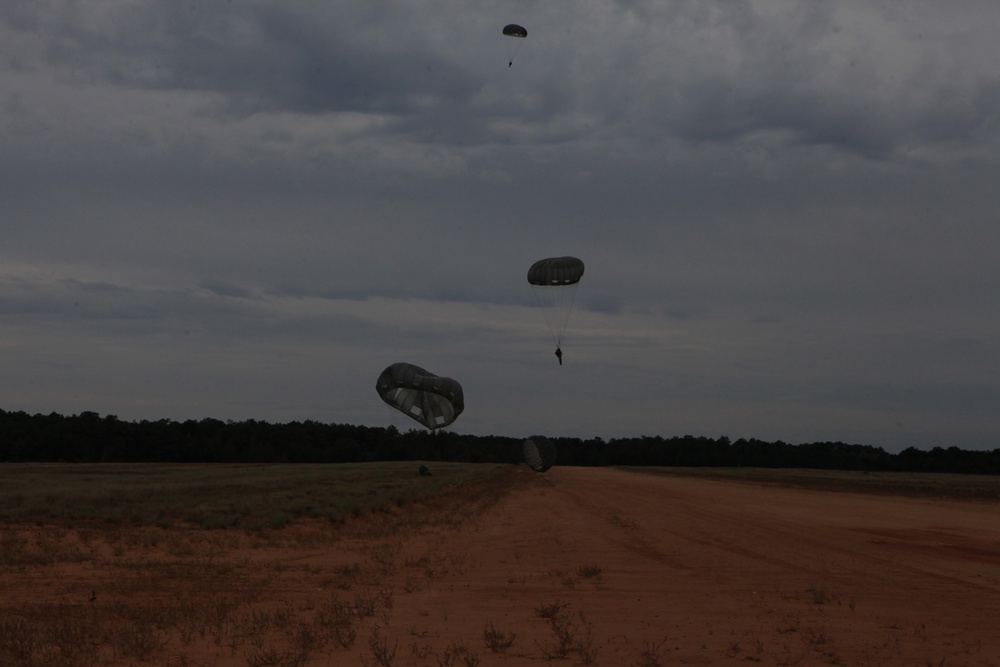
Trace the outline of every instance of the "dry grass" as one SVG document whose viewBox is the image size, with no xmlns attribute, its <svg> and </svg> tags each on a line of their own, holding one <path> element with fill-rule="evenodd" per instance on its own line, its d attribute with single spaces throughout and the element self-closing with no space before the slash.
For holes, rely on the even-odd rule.
<svg viewBox="0 0 1000 667">
<path fill-rule="evenodd" d="M 483 632 L 484 645 L 494 653 L 505 654 L 512 646 L 516 638 L 516 633 L 511 631 L 497 630 L 491 620 Z"/>
<path fill-rule="evenodd" d="M 512 487 L 507 467 L 435 463 L 435 477 L 419 477 L 416 464 L 389 463 L 364 466 L 9 466 L 0 470 L 0 570 L 6 594 L 0 602 L 0 664 L 28 667 L 91 667 L 114 664 L 203 664 L 191 656 L 222 655 L 251 666 L 309 664 L 316 658 L 337 663 L 336 653 L 354 651 L 360 637 L 367 637 L 366 665 L 392 665 L 398 643 L 387 634 L 396 596 L 390 582 L 400 568 L 402 537 L 430 526 L 471 525 Z M 454 557 L 429 555 L 416 565 L 429 578 L 461 567 Z M 313 593 L 283 600 L 283 579 L 289 576 L 316 581 Z M 276 556 L 291 549 L 297 554 L 321 553 L 326 568 L 306 562 L 295 564 Z M 47 576 L 69 567 L 86 575 L 68 578 Z M 330 567 L 331 552 L 342 561 Z"/>
<path fill-rule="evenodd" d="M 701 477 L 722 480 L 789 487 L 823 489 L 823 490 L 957 499 L 990 502 L 1000 502 L 1000 487 L 995 476 L 934 473 L 878 472 L 806 469 L 661 467 L 628 467 L 630 471 L 652 474 L 664 474 Z"/>
<path fill-rule="evenodd" d="M 591 664 L 595 662 L 598 649 L 594 646 L 593 635 L 593 625 L 587 621 L 586 617 L 582 611 L 574 615 L 568 611 L 569 603 L 558 602 L 541 605 L 535 609 L 536 616 L 547 621 L 555 643 L 541 646 L 543 655 L 548 660 L 568 658 L 575 654 L 582 664 Z"/>
<path fill-rule="evenodd" d="M 323 518 L 338 523 L 366 512 L 385 510 L 451 493 L 459 485 L 491 479 L 506 466 L 435 462 L 433 478 L 418 475 L 418 462 L 391 462 L 374 464 L 191 465 L 169 464 L 11 464 L 0 467 L 0 522 L 82 522 L 131 527 L 136 526 L 222 528 L 240 527 L 252 531 L 281 528 L 296 518 Z"/>
<path fill-rule="evenodd" d="M 0 665 L 72 667 L 155 664 L 175 666 L 200 664 L 299 667 L 323 664 L 472 666 L 524 661 L 596 664 L 612 659 L 651 667 L 672 663 L 674 644 L 621 641 L 619 654 L 608 643 L 588 617 L 603 618 L 584 595 L 614 584 L 625 573 L 608 562 L 579 559 L 561 569 L 527 573 L 519 567 L 498 575 L 522 586 L 528 581 L 568 600 L 526 605 L 497 626 L 485 616 L 458 638 L 438 631 L 450 626 L 448 617 L 400 621 L 403 610 L 431 609 L 433 603 L 413 600 L 458 583 L 467 569 L 476 574 L 476 557 L 412 538 L 443 528 L 473 534 L 484 527 L 483 514 L 519 484 L 537 482 L 538 475 L 520 477 L 504 468 L 435 464 L 435 477 L 419 477 L 414 464 L 372 464 L 368 491 L 356 465 L 340 472 L 332 466 L 293 468 L 209 466 L 208 472 L 167 465 L 168 471 L 135 470 L 138 479 L 113 466 L 79 466 L 79 479 L 70 475 L 71 466 L 12 466 L 26 476 L 11 487 L 0 487 L 0 503 L 8 512 L 0 523 L 0 573 L 5 589 L 0 604 Z M 733 660 L 792 665 L 816 660 L 837 665 L 845 660 L 843 629 L 826 619 L 855 612 L 854 600 L 840 581 L 800 581 L 787 596 L 801 609 L 773 634 L 757 628 L 707 637 L 705 648 Z M 804 484 L 801 479 L 846 484 L 851 477 L 821 480 L 813 471 L 733 471 L 731 478 L 757 482 L 756 473 L 776 484 Z M 118 508 L 108 501 L 143 481 L 167 496 L 146 501 L 150 494 L 137 492 L 129 508 Z M 934 626 L 910 625 L 888 634 L 893 641 L 925 642 Z M 25 494 L 27 483 L 58 485 L 59 502 L 80 503 L 83 507 L 59 510 L 42 487 Z M 627 538 L 640 528 L 632 518 L 615 515 L 611 529 Z M 268 496 L 269 501 L 233 499 L 227 511 L 223 496 L 236 490 Z M 305 496 L 325 507 L 350 507 L 348 514 L 315 512 L 302 502 Z M 322 476 L 340 482 L 308 490 Z M 83 488 L 104 473 L 101 491 Z M 971 654 L 987 650 L 964 642 L 961 649 Z M 18 477 L 8 467 L 0 472 L 0 481 Z M 263 480 L 257 492 L 244 485 L 252 479 Z M 267 469 L 283 483 L 260 476 Z"/>
</svg>

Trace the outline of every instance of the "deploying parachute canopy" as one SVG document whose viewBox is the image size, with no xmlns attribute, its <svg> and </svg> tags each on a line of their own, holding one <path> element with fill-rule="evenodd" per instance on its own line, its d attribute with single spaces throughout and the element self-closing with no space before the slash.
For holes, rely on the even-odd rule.
<svg viewBox="0 0 1000 667">
<path fill-rule="evenodd" d="M 440 428 L 450 425 L 464 411 L 464 396 L 461 384 L 450 378 L 437 376 L 417 366 L 407 363 L 398 362 L 389 366 L 380 374 L 376 383 L 376 390 L 384 402 L 430 429 Z"/>
<path fill-rule="evenodd" d="M 534 436 L 524 441 L 522 446 L 524 458 L 527 465 L 537 472 L 541 473 L 550 469 L 556 463 L 556 449 L 554 444 L 547 439 L 541 436 Z"/>
<path fill-rule="evenodd" d="M 544 317 L 557 345 L 561 345 L 575 299 L 577 286 L 584 273 L 584 263 L 580 259 L 573 257 L 558 257 L 539 260 L 530 267 L 527 274 L 527 279 L 542 309 Z"/>
<path fill-rule="evenodd" d="M 527 38 L 527 32 L 525 28 L 516 24 L 508 24 L 503 29 L 503 35 L 521 38 Z"/>
</svg>

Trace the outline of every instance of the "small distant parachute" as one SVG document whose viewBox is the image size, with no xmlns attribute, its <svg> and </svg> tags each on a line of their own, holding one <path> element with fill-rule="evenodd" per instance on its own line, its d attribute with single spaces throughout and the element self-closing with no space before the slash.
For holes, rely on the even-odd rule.
<svg viewBox="0 0 1000 667">
<path fill-rule="evenodd" d="M 450 378 L 437 376 L 417 366 L 408 363 L 398 362 L 387 367 L 379 376 L 376 383 L 376 390 L 383 401 L 431 430 L 451 425 L 464 410 L 464 396 L 461 384 Z"/>
<path fill-rule="evenodd" d="M 544 317 L 557 345 L 561 347 L 562 341 L 575 300 L 578 284 L 584 273 L 584 263 L 580 259 L 568 256 L 543 259 L 532 264 L 527 273 L 527 279 L 543 312 Z"/>
<path fill-rule="evenodd" d="M 515 24 L 508 24 L 503 29 L 503 35 L 521 38 L 527 38 L 527 30 L 522 26 Z"/>
<path fill-rule="evenodd" d="M 556 462 L 556 449 L 554 444 L 547 439 L 541 436 L 530 436 L 532 437 L 524 441 L 522 447 L 525 463 L 535 471 L 541 473 L 545 472 L 551 468 Z"/>
<path fill-rule="evenodd" d="M 522 26 L 515 24 L 508 24 L 503 28 L 502 35 L 523 39 L 527 37 L 527 30 Z M 508 67 L 512 66 L 514 57 L 522 42 L 518 42 L 517 47 L 513 49 L 508 63 Z"/>
</svg>

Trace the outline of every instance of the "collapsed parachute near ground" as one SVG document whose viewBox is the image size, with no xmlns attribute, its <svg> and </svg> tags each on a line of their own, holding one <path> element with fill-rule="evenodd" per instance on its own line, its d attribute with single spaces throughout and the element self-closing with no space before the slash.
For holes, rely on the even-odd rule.
<svg viewBox="0 0 1000 667">
<path fill-rule="evenodd" d="M 556 449 L 554 444 L 547 439 L 541 436 L 534 436 L 524 441 L 522 446 L 525 463 L 535 471 L 540 473 L 545 472 L 551 468 L 556 462 Z"/>
<path fill-rule="evenodd" d="M 542 259 L 534 263 L 528 270 L 527 279 L 543 312 L 546 322 L 558 346 L 562 345 L 562 341 L 575 300 L 577 286 L 584 273 L 584 263 L 580 259 L 568 256 Z"/>
<path fill-rule="evenodd" d="M 461 385 L 451 378 L 437 376 L 417 366 L 408 363 L 398 362 L 387 367 L 379 376 L 376 383 L 376 390 L 384 402 L 432 430 L 450 425 L 464 411 L 464 395 Z"/>
<path fill-rule="evenodd" d="M 503 29 L 503 35 L 521 38 L 527 38 L 527 30 L 522 26 L 515 24 L 508 24 Z"/>
</svg>

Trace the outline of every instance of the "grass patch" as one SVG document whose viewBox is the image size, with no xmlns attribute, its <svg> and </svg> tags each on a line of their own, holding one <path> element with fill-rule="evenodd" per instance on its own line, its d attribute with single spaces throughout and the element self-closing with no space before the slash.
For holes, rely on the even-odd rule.
<svg viewBox="0 0 1000 667">
<path fill-rule="evenodd" d="M 0 576 L 14 594 L 0 601 L 0 664 L 30 667 L 94 667 L 107 664 L 194 664 L 189 655 L 224 655 L 248 665 L 364 664 L 383 666 L 397 663 L 397 639 L 388 631 L 399 593 L 392 584 L 425 573 L 427 579 L 462 570 L 465 556 L 447 553 L 403 558 L 400 554 L 406 537 L 428 526 L 474 527 L 482 514 L 525 479 L 513 466 L 436 463 L 434 478 L 419 475 L 414 463 L 377 463 L 353 465 L 204 466 L 150 465 L 17 465 L 0 467 Z M 72 578 L 51 577 L 53 564 L 86 562 Z M 348 519 L 317 518 L 323 507 L 352 507 Z M 303 563 L 273 557 L 289 548 L 301 549 Z M 459 666 L 479 662 L 477 653 L 457 655 Z M 498 633 L 492 639 L 499 651 L 514 634 Z M 283 598 L 289 580 L 302 587 Z M 130 506 L 119 506 L 125 496 L 131 496 Z M 416 649 L 429 657 L 430 648 Z"/>
<path fill-rule="evenodd" d="M 458 486 L 490 479 L 505 470 L 507 466 L 435 462 L 433 477 L 419 476 L 417 461 L 349 464 L 199 465 L 157 464 L 19 464 L 0 467 L 0 523 L 93 522 L 124 527 L 190 525 L 210 530 L 239 527 L 255 530 L 280 528 L 300 517 L 325 518 L 338 523 L 366 512 L 398 507 L 454 491 Z"/>
<path fill-rule="evenodd" d="M 483 633 L 484 645 L 494 653 L 506 654 L 506 652 L 513 644 L 517 634 L 512 631 L 497 630 L 491 621 L 484 629 Z"/>
<path fill-rule="evenodd" d="M 586 579 L 600 579 L 604 572 L 603 566 L 596 564 L 589 563 L 579 566 L 577 569 L 577 575 Z"/>
<path fill-rule="evenodd" d="M 1000 488 L 996 476 L 943 473 L 876 472 L 788 468 L 663 467 L 625 467 L 624 469 L 641 473 L 696 477 L 728 481 L 820 490 L 967 500 L 990 502 L 1000 502 Z"/>
</svg>

